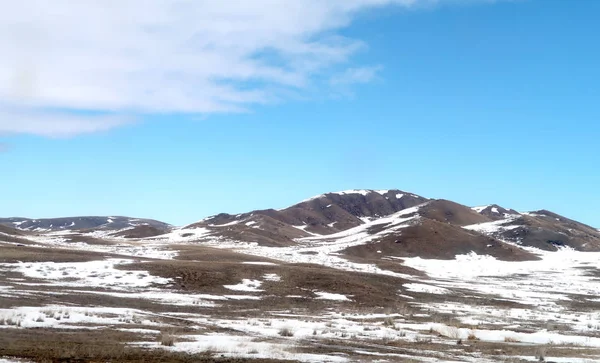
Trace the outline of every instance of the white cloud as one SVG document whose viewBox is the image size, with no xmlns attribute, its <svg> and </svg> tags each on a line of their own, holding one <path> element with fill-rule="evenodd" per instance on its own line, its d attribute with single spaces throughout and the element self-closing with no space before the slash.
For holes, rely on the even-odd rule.
<svg viewBox="0 0 600 363">
<path fill-rule="evenodd" d="M 345 86 L 355 84 L 366 83 L 370 82 L 377 77 L 378 72 L 380 72 L 383 66 L 367 66 L 363 67 L 348 68 L 344 72 L 334 75 L 330 80 L 330 84 L 337 86 Z"/>
<path fill-rule="evenodd" d="M 60 111 L 27 109 L 18 109 L 0 106 L 0 134 L 15 134 L 20 133 L 33 134 L 51 137 L 67 137 L 82 134 L 108 130 L 115 127 L 131 123 L 135 121 L 134 117 L 129 117 L 122 115 L 100 115 Z"/>
<path fill-rule="evenodd" d="M 360 40 L 344 38 L 336 32 L 349 25 L 358 12 L 369 8 L 393 5 L 404 7 L 457 0 L 250 0 L 77 0 L 0 0 L 0 132 L 27 133 L 62 136 L 108 129 L 128 122 L 128 118 L 81 116 L 82 111 L 99 111 L 117 114 L 168 112 L 203 114 L 219 112 L 239 112 L 256 104 L 274 102 L 276 94 L 286 94 L 280 91 L 301 91 L 334 68 L 348 63 L 352 55 L 363 46 Z M 349 70 L 345 81 L 365 82 L 372 78 L 368 67 L 362 66 Z M 58 114 L 47 109 L 61 109 L 66 111 Z M 343 74 L 338 82 L 345 82 Z"/>
</svg>

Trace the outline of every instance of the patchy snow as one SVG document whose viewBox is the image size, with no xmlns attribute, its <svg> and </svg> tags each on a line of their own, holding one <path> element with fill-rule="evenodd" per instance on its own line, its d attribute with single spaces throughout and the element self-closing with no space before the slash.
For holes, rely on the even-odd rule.
<svg viewBox="0 0 600 363">
<path fill-rule="evenodd" d="M 346 295 L 333 293 L 324 292 L 318 291 L 314 291 L 314 292 L 317 296 L 316 300 L 317 299 L 324 300 L 345 301 L 350 301 L 350 300 Z"/>
<path fill-rule="evenodd" d="M 254 275 L 239 276 L 241 283 L 225 286 L 231 294 L 215 295 L 178 291 L 172 286 L 163 288 L 173 280 L 153 276 L 143 271 L 128 271 L 124 265 L 133 261 L 128 258 L 70 263 L 28 263 L 0 264 L 0 273 L 9 272 L 0 287 L 0 296 L 27 301 L 57 301 L 63 295 L 84 294 L 85 301 L 101 301 L 137 303 L 134 299 L 145 300 L 150 307 L 162 304 L 155 314 L 133 309 L 67 306 L 0 309 L 0 329 L 20 328 L 116 329 L 146 335 L 144 346 L 194 353 L 210 350 L 228 357 L 288 359 L 313 362 L 341 361 L 391 361 L 407 359 L 430 362 L 495 362 L 483 356 L 463 353 L 451 348 L 446 351 L 421 351 L 418 346 L 402 345 L 402 354 L 392 353 L 393 349 L 380 349 L 382 340 L 413 343 L 419 339 L 432 339 L 435 344 L 455 344 L 458 338 L 466 342 L 471 334 L 482 341 L 512 344 L 567 345 L 574 350 L 600 346 L 600 314 L 595 310 L 578 310 L 572 306 L 599 301 L 600 291 L 596 273 L 600 266 L 600 253 L 583 253 L 565 249 L 555 252 L 534 251 L 541 257 L 540 261 L 510 262 L 471 253 L 451 260 L 381 257 L 423 271 L 426 275 L 406 275 L 380 269 L 376 265 L 355 263 L 347 260 L 339 253 L 346 248 L 366 244 L 389 233 L 396 233 L 418 221 L 418 206 L 381 218 L 364 218 L 365 224 L 335 234 L 300 238 L 295 246 L 269 247 L 217 237 L 208 228 L 182 228 L 165 235 L 138 241 L 115 241 L 119 245 L 93 246 L 68 240 L 77 234 L 67 231 L 32 237 L 32 241 L 49 248 L 65 248 L 140 256 L 174 257 L 171 243 L 187 242 L 232 250 L 290 263 L 313 263 L 339 269 L 402 277 L 409 280 L 390 293 L 407 300 L 411 309 L 395 305 L 393 314 L 381 314 L 384 308 L 357 314 L 350 303 L 341 307 L 333 302 L 350 301 L 355 298 L 350 291 L 322 288 L 334 292 L 313 291 L 315 299 L 332 301 L 322 314 L 273 305 L 270 311 L 256 308 L 256 302 L 237 319 L 231 314 L 218 315 L 220 311 L 243 304 L 233 300 L 261 300 L 262 285 L 276 286 L 287 273 L 276 268 L 264 268 L 261 277 Z M 174 347 L 162 347 L 156 341 L 157 327 L 176 326 L 178 321 L 184 321 L 189 330 L 177 339 Z M 516 228 L 512 218 L 464 227 L 471 230 L 490 233 Z M 337 341 L 347 349 L 327 355 L 301 353 L 313 343 L 322 344 Z M 552 361 L 587 363 L 595 360 L 568 358 L 548 358 Z M 455 326 L 440 324 L 440 314 L 452 316 Z M 240 264 L 278 266 L 274 262 L 244 261 Z M 305 295 L 287 295 L 288 298 L 312 299 L 309 289 Z M 412 297 L 412 292 L 447 296 Z M 228 335 L 206 333 L 222 327 Z M 289 329 L 293 336 L 283 336 L 282 329 Z M 245 225 L 254 226 L 253 221 L 241 220 Z"/>
<path fill-rule="evenodd" d="M 358 194 L 364 196 L 365 196 L 375 191 L 370 190 L 365 190 L 356 189 L 352 190 L 349 190 L 334 192 L 328 194 L 347 195 L 351 195 Z"/>
<path fill-rule="evenodd" d="M 529 216 L 534 217 L 544 217 L 544 215 L 542 214 L 537 213 L 533 212 L 521 212 L 520 214 Z"/>
<path fill-rule="evenodd" d="M 373 240 L 398 231 L 411 225 L 419 220 L 417 213 L 421 207 L 428 203 L 405 209 L 391 215 L 371 221 L 356 227 L 333 234 L 311 236 L 297 239 L 298 244 L 291 246 L 273 248 L 247 242 L 230 240 L 207 235 L 202 239 L 196 242 L 206 246 L 232 250 L 243 253 L 291 263 L 302 263 L 317 264 L 338 269 L 370 273 L 374 273 L 407 278 L 409 275 L 383 270 L 373 264 L 363 264 L 350 261 L 340 256 L 339 252 L 350 247 L 366 244 Z M 369 230 L 375 226 L 384 226 L 382 230 L 372 235 Z M 296 226 L 300 229 L 304 226 Z"/>
<path fill-rule="evenodd" d="M 254 292 L 260 292 L 265 290 L 261 290 L 258 288 L 262 285 L 262 281 L 258 280 L 247 279 L 243 279 L 241 283 L 236 285 L 224 285 L 225 288 L 235 291 Z"/>
<path fill-rule="evenodd" d="M 132 263 L 132 260 L 107 259 L 99 261 L 58 263 L 52 262 L 35 262 L 12 264 L 0 264 L 0 268 L 19 272 L 29 278 L 48 280 L 55 280 L 54 285 L 77 287 L 100 287 L 120 290 L 172 283 L 171 279 L 153 276 L 145 271 L 132 271 L 116 269 L 115 266 Z"/>
<path fill-rule="evenodd" d="M 395 195 L 396 199 L 400 199 L 406 194 L 399 193 Z"/>
<path fill-rule="evenodd" d="M 404 258 L 405 265 L 425 272 L 431 279 L 422 281 L 428 284 L 453 290 L 467 291 L 534 307 L 541 315 L 530 312 L 526 318 L 520 312 L 514 309 L 507 312 L 508 317 L 538 321 L 556 320 L 556 316 L 565 314 L 563 303 L 571 300 L 571 296 L 587 296 L 591 299 L 600 295 L 600 287 L 593 275 L 588 274 L 589 269 L 600 270 L 600 252 L 580 252 L 564 249 L 557 252 L 538 251 L 541 260 L 519 262 L 501 261 L 492 257 L 474 254 L 460 255 L 453 260 L 439 260 L 416 258 Z M 481 315 L 475 306 L 467 305 L 438 305 L 434 303 L 429 306 L 439 311 L 444 306 L 454 312 L 462 310 L 466 315 Z M 507 317 L 497 312 L 490 310 L 485 313 L 485 318 L 497 322 L 505 321 Z M 585 329 L 587 325 L 574 319 L 567 323 L 577 329 Z M 590 325 L 595 326 L 600 317 L 597 319 L 591 318 Z"/>
<path fill-rule="evenodd" d="M 277 274 L 273 273 L 271 273 L 263 275 L 263 279 L 266 281 L 270 281 L 277 282 L 281 281 L 281 277 Z"/>
<path fill-rule="evenodd" d="M 485 206 L 480 206 L 472 207 L 471 209 L 477 212 L 478 213 L 480 213 L 487 208 L 491 206 L 489 205 L 483 205 Z"/>
<path fill-rule="evenodd" d="M 550 355 L 545 355 L 545 361 L 555 363 L 597 363 L 598 357 L 587 357 L 589 358 L 581 357 L 557 357 Z M 529 362 L 540 362 L 539 357 L 529 356 L 515 356 L 514 358 Z"/>
<path fill-rule="evenodd" d="M 180 228 L 172 230 L 170 233 L 148 238 L 148 240 L 156 241 L 179 242 L 191 242 L 210 235 L 214 233 L 210 229 L 202 227 L 198 227 L 196 228 Z"/>
<path fill-rule="evenodd" d="M 407 284 L 403 284 L 403 286 L 407 291 L 414 292 L 434 294 L 446 294 L 450 292 L 448 289 L 442 288 L 435 286 L 425 284 L 417 283 L 405 283 Z"/>
<path fill-rule="evenodd" d="M 542 345 L 572 345 L 594 347 L 600 347 L 600 338 L 586 336 L 568 335 L 541 330 L 537 332 L 530 333 L 526 332 L 519 332 L 508 330 L 497 330 L 477 329 L 459 328 L 438 323 L 426 324 L 426 330 L 433 330 L 444 336 L 456 339 L 462 339 L 467 340 L 469 335 L 474 335 L 479 340 L 491 342 L 503 342 L 528 343 Z"/>
<path fill-rule="evenodd" d="M 49 306 L 37 307 L 22 306 L 9 309 L 0 309 L 0 319 L 3 323 L 0 327 L 4 327 L 17 326 L 23 328 L 47 328 L 82 329 L 90 326 L 99 325 L 99 326 L 129 324 L 134 324 L 157 325 L 151 321 L 143 311 L 134 309 L 99 307 L 76 307 L 70 306 L 48 305 Z"/>
<path fill-rule="evenodd" d="M 236 225 L 240 223 L 242 221 L 236 220 L 234 220 L 234 221 L 223 224 L 211 224 L 208 226 L 215 227 L 226 227 Z"/>
<path fill-rule="evenodd" d="M 312 236 L 320 236 L 320 234 L 315 233 L 305 230 L 310 226 L 305 224 L 304 225 L 294 226 L 293 225 L 291 226 L 302 231 Z"/>
<path fill-rule="evenodd" d="M 313 200 L 318 199 L 325 197 L 330 194 L 341 195 L 359 195 L 366 196 L 372 193 L 376 193 L 382 195 L 384 195 L 390 192 L 390 190 L 375 190 L 357 189 L 353 189 L 351 190 L 347 190 L 327 193 L 325 194 L 321 194 L 301 201 L 300 203 L 308 202 Z"/>
<path fill-rule="evenodd" d="M 514 216 L 510 216 L 506 219 L 495 221 L 476 224 L 465 226 L 463 228 L 487 234 L 495 233 L 499 233 L 510 230 L 515 229 L 521 226 L 516 224 L 512 224 L 519 216 L 515 214 Z"/>
<path fill-rule="evenodd" d="M 174 347 L 164 347 L 155 342 L 149 342 L 142 345 L 152 348 L 161 348 L 176 351 L 180 351 L 192 353 L 201 353 L 209 351 L 214 352 L 225 357 L 234 357 L 254 359 L 270 359 L 291 360 L 305 362 L 317 363 L 326 362 L 337 363 L 348 362 L 347 358 L 331 355 L 291 352 L 289 344 L 257 341 L 250 336 L 229 335 L 219 334 L 211 335 L 188 335 L 184 336 L 185 340 L 190 340 L 183 342 L 176 342 Z"/>
</svg>

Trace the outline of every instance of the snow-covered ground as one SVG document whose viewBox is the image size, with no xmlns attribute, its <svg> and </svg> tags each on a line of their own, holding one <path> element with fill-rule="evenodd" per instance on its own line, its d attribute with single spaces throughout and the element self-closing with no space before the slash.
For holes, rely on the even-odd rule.
<svg viewBox="0 0 600 363">
<path fill-rule="evenodd" d="M 211 230 L 204 228 L 186 228 L 142 241 L 111 240 L 114 244 L 92 245 L 67 241 L 67 232 L 30 237 L 39 247 L 105 253 L 107 258 L 84 262 L 24 262 L 0 264 L 0 298 L 15 300 L 34 297 L 55 299 L 75 295 L 121 302 L 126 305 L 139 300 L 149 302 L 149 307 L 134 309 L 116 306 L 77 305 L 73 303 L 32 306 L 24 304 L 0 310 L 0 329 L 94 329 L 111 328 L 140 334 L 140 339 L 131 345 L 187 352 L 213 351 L 221 355 L 251 358 L 290 359 L 309 362 L 401 361 L 405 359 L 427 362 L 498 362 L 491 352 L 479 354 L 456 348 L 459 340 L 465 345 L 500 343 L 514 345 L 525 350 L 539 345 L 548 348 L 550 358 L 555 347 L 571 347 L 573 356 L 552 357 L 555 362 L 600 362 L 600 357 L 581 352 L 600 347 L 599 277 L 600 253 L 580 252 L 567 249 L 551 252 L 529 249 L 540 257 L 538 261 L 509 262 L 472 253 L 458 256 L 452 260 L 435 260 L 419 258 L 391 258 L 387 260 L 421 271 L 425 275 L 413 275 L 385 270 L 375 265 L 348 261 L 340 252 L 349 247 L 366 244 L 388 233 L 396 233 L 418 221 L 418 206 L 332 235 L 306 237 L 289 247 L 270 247 L 213 237 Z M 259 305 L 271 298 L 269 286 L 285 283 L 286 275 L 277 269 L 289 263 L 310 263 L 350 272 L 364 272 L 399 278 L 397 289 L 389 292 L 408 306 L 406 312 L 395 306 L 371 307 L 371 313 L 355 305 L 357 296 L 339 289 L 315 288 L 302 296 L 282 296 L 289 299 L 314 299 L 328 307 L 320 311 L 298 311 L 292 307 L 282 310 Z M 277 262 L 239 261 L 249 269 L 265 269 L 251 276 L 236 276 L 236 281 L 219 286 L 221 293 L 177 290 L 176 280 L 125 267 L 139 258 L 169 260 L 179 255 L 172 245 L 186 243 L 232 250 L 251 256 L 265 257 Z M 155 337 L 167 329 L 181 326 L 186 329 L 172 346 L 161 346 Z M 510 219 L 464 227 L 489 234 L 512 227 Z M 535 357 L 519 351 L 505 361 L 536 361 Z M 309 352 L 310 347 L 320 347 L 330 344 L 328 352 Z M 230 304 L 234 304 L 241 316 L 237 317 Z"/>
<path fill-rule="evenodd" d="M 119 270 L 114 267 L 117 265 L 121 265 L 133 262 L 132 260 L 107 259 L 98 261 L 64 263 L 48 262 L 37 262 L 13 264 L 0 264 L 0 269 L 7 269 L 19 272 L 25 277 L 35 279 L 39 279 L 51 281 L 58 286 L 81 287 L 99 287 L 123 290 L 124 289 L 168 284 L 172 280 L 149 275 L 146 271 L 135 271 Z"/>
</svg>

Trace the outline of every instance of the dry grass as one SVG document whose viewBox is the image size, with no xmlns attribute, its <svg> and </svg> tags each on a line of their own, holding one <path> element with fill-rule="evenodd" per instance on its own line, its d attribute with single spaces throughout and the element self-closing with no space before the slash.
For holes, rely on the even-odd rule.
<svg viewBox="0 0 600 363">
<path fill-rule="evenodd" d="M 82 262 L 105 259 L 108 255 L 87 251 L 83 251 L 56 249 L 52 249 L 26 246 L 2 246 L 2 253 L 0 256 L 0 263 L 36 262 L 44 262 L 48 261 L 55 262 Z"/>
<path fill-rule="evenodd" d="M 158 337 L 158 342 L 163 346 L 171 347 L 175 345 L 177 339 L 175 335 L 170 333 L 161 333 Z"/>
<path fill-rule="evenodd" d="M 508 336 L 504 338 L 504 342 L 511 343 L 520 343 L 521 341 L 515 338 L 511 337 L 508 337 Z"/>
<path fill-rule="evenodd" d="M 349 305 L 353 307 L 363 306 L 372 308 L 380 306 L 397 306 L 407 300 L 389 292 L 394 290 L 405 281 L 395 277 L 338 270 L 318 265 L 302 264 L 259 265 L 243 264 L 238 261 L 211 260 L 200 263 L 192 261 L 172 260 L 162 260 L 120 266 L 119 268 L 131 270 L 146 270 L 152 275 L 175 279 L 175 284 L 172 288 L 185 291 L 220 294 L 232 293 L 223 286 L 237 284 L 243 279 L 262 279 L 265 273 L 273 273 L 281 276 L 281 281 L 275 283 L 267 282 L 260 288 L 266 289 L 262 301 L 232 301 L 227 304 L 260 309 L 267 305 L 271 308 L 288 308 L 304 306 L 317 310 L 321 310 L 334 304 Z M 312 299 L 315 290 L 352 296 L 352 302 L 335 302 Z M 289 295 L 306 297 L 303 299 L 288 299 Z M 239 254 L 233 254 L 233 258 L 237 258 Z"/>
<path fill-rule="evenodd" d="M 177 289 L 185 292 L 218 293 L 233 293 L 222 286 L 226 284 L 238 284 L 243 278 L 260 279 L 266 273 L 274 273 L 281 276 L 281 282 L 264 282 L 265 293 L 255 293 L 261 300 L 218 301 L 218 306 L 213 308 L 160 304 L 149 300 L 80 293 L 61 295 L 48 295 L 50 301 L 41 299 L 37 296 L 20 298 L 0 297 L 0 307 L 29 306 L 52 303 L 58 305 L 127 307 L 155 313 L 150 320 L 176 327 L 157 335 L 146 335 L 109 329 L 93 331 L 82 330 L 18 329 L 19 317 L 7 318 L 0 323 L 6 325 L 0 331 L 0 356 L 14 356 L 37 362 L 63 362 L 67 363 L 104 362 L 144 363 L 165 362 L 245 362 L 245 359 L 223 359 L 210 350 L 196 355 L 172 352 L 168 349 L 146 350 L 127 345 L 121 342 L 155 341 L 154 346 L 169 347 L 176 345 L 189 333 L 199 334 L 197 324 L 193 320 L 163 313 L 207 314 L 213 322 L 219 319 L 264 319 L 267 327 L 275 320 L 269 312 L 277 311 L 302 315 L 320 316 L 331 311 L 341 312 L 345 319 L 353 321 L 352 314 L 384 313 L 389 317 L 371 320 L 365 327 L 386 330 L 381 325 L 392 328 L 398 326 L 392 337 L 378 341 L 361 340 L 361 335 L 343 331 L 343 325 L 333 320 L 324 320 L 328 329 L 314 330 L 314 335 L 302 342 L 301 351 L 339 353 L 341 345 L 350 356 L 358 348 L 385 353 L 415 354 L 415 350 L 426 352 L 433 357 L 442 357 L 447 354 L 449 339 L 460 340 L 458 315 L 449 313 L 440 314 L 423 307 L 429 302 L 460 302 L 486 306 L 519 307 L 517 303 L 498 300 L 488 297 L 476 300 L 457 293 L 440 296 L 429 294 L 415 295 L 419 304 L 396 296 L 397 287 L 405 281 L 394 277 L 337 270 L 321 266 L 303 264 L 249 265 L 240 262 L 260 259 L 221 250 L 198 248 L 194 257 L 202 261 L 151 261 L 122 267 L 126 269 L 148 270 L 153 275 L 175 278 L 176 285 L 163 288 L 167 292 Z M 509 337 L 504 342 L 492 343 L 480 341 L 474 330 L 450 348 L 458 354 L 503 358 L 514 356 L 546 356 L 535 351 L 541 346 L 525 344 L 508 344 L 520 342 Z M 7 250 L 0 260 L 23 259 L 29 261 L 81 261 L 102 259 L 106 255 L 86 252 L 17 247 Z M 439 322 L 451 327 L 435 333 L 442 337 L 421 335 L 414 337 L 415 331 L 409 329 L 409 339 L 405 331 L 399 330 L 404 322 Z M 554 345 L 551 355 L 571 357 L 576 354 L 587 357 L 600 354 L 599 350 L 579 346 L 576 353 L 572 346 Z M 351 295 L 352 302 L 312 300 L 314 290 Z M 118 327 L 156 329 L 156 325 L 143 326 L 143 321 L 135 317 L 120 323 Z M 70 319 L 65 311 L 43 310 L 37 322 L 56 316 L 63 320 Z M 232 334 L 227 328 L 207 324 L 202 330 L 202 334 L 217 331 Z M 18 287 L 25 290 L 63 291 L 59 286 Z M 277 331 L 281 337 L 290 337 L 299 334 L 288 327 Z M 324 337 L 326 333 L 336 333 L 331 341 Z M 5 275 L 5 284 L 15 284 L 6 277 L 22 277 Z M 306 298 L 287 298 L 286 295 L 299 295 Z M 251 362 L 276 362 L 265 360 L 251 360 Z M 474 325 L 461 328 L 476 329 Z M 389 316 L 398 312 L 401 316 Z"/>
<path fill-rule="evenodd" d="M 479 339 L 476 335 L 474 331 L 470 331 L 468 335 L 468 338 L 466 338 L 470 341 L 478 341 Z"/>
<path fill-rule="evenodd" d="M 241 363 L 245 362 L 258 363 L 272 363 L 285 362 L 280 360 L 259 359 L 255 360 L 236 358 L 225 358 L 213 356 L 213 352 L 205 352 L 197 354 L 191 354 L 179 352 L 172 352 L 160 349 L 149 350 L 128 346 L 122 342 L 144 340 L 139 336 L 132 333 L 113 330 L 79 331 L 68 331 L 45 329 L 14 330 L 0 329 L 0 356 L 19 358 L 41 363 L 97 363 L 101 362 L 126 363 L 211 363 L 215 362 L 224 363 Z"/>
<path fill-rule="evenodd" d="M 386 317 L 383 322 L 383 325 L 389 327 L 394 327 L 395 325 L 395 321 L 393 317 Z"/>
</svg>

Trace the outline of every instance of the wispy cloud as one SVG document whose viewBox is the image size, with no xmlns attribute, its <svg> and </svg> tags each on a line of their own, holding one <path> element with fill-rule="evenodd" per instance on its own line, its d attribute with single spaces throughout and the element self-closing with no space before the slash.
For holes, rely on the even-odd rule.
<svg viewBox="0 0 600 363">
<path fill-rule="evenodd" d="M 37 110 L 39 109 L 2 107 L 0 105 L 0 134 L 18 134 L 20 133 L 40 135 L 50 137 L 67 137 L 82 134 L 108 130 L 115 127 L 120 126 L 134 122 L 135 118 L 119 114 L 114 115 L 110 114 L 87 114 L 73 111 Z"/>
<path fill-rule="evenodd" d="M 334 86 L 346 86 L 354 84 L 366 83 L 370 82 L 376 78 L 378 73 L 382 70 L 383 66 L 367 66 L 363 67 L 348 68 L 344 72 L 335 75 L 330 78 L 330 84 Z"/>
<path fill-rule="evenodd" d="M 363 47 L 361 40 L 341 37 L 338 31 L 351 23 L 356 14 L 366 9 L 393 5 L 406 7 L 457 1 L 453 0 L 264 0 L 245 1 L 155 0 L 52 0 L 0 0 L 0 55 L 0 132 L 27 133 L 54 136 L 64 136 L 109 129 L 132 121 L 119 115 L 169 112 L 200 114 L 244 111 L 257 104 L 273 102 L 280 90 L 302 91 L 324 74 L 349 65 L 353 54 Z M 351 84 L 370 81 L 378 68 L 361 65 L 349 69 L 330 82 Z M 81 116 L 89 111 L 102 112 L 113 116 Z"/>
</svg>

